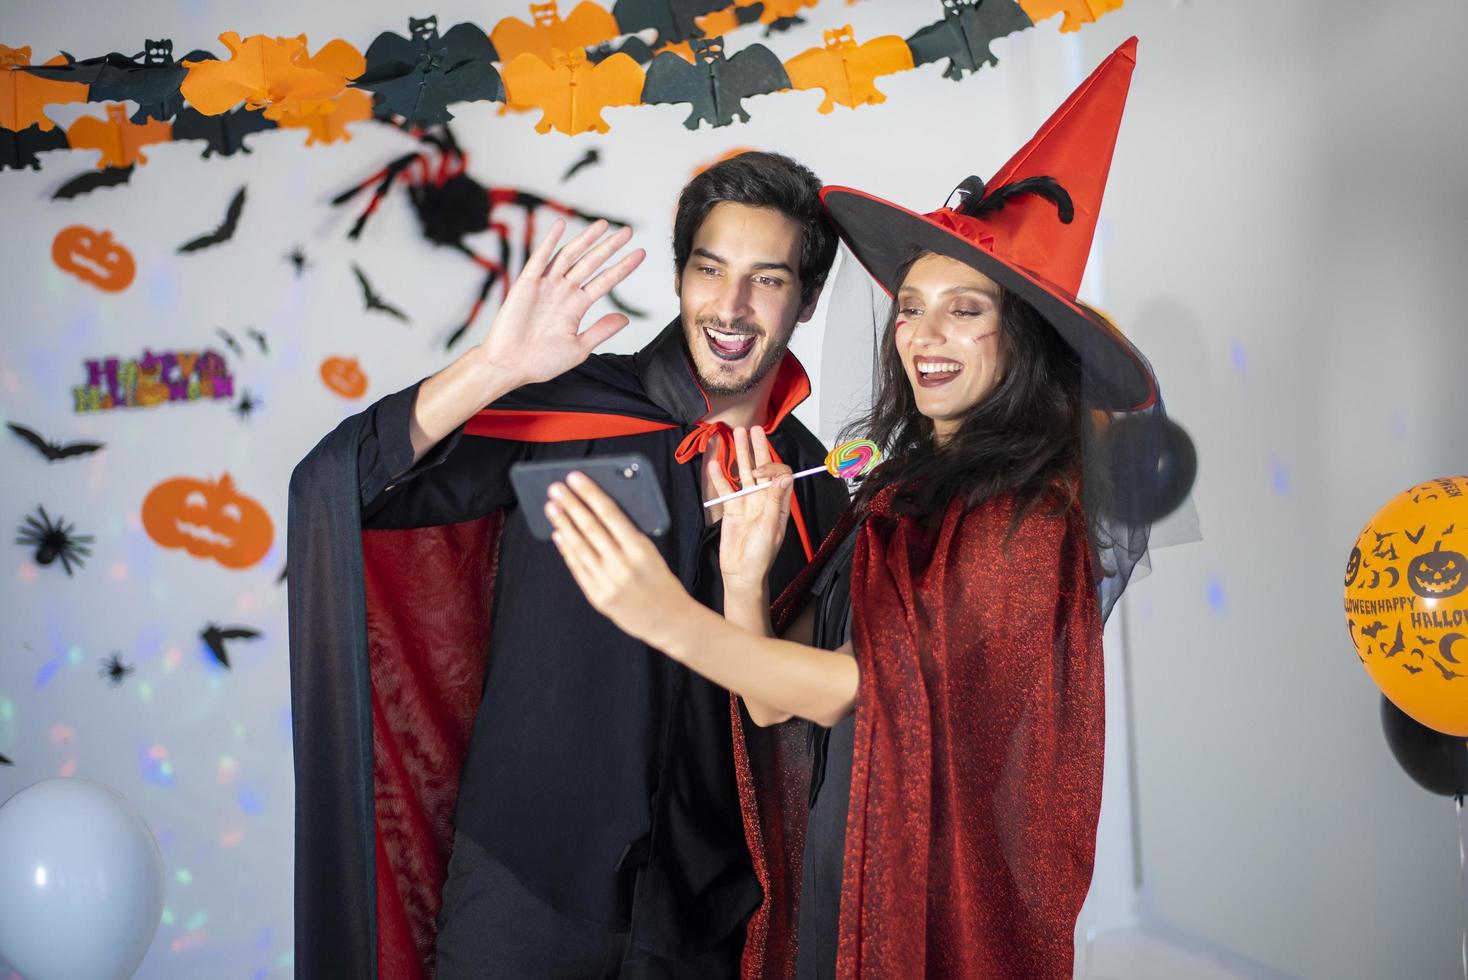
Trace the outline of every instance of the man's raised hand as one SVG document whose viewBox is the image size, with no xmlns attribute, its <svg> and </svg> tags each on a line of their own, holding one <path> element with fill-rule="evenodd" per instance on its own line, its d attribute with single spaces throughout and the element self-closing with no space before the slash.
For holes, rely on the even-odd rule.
<svg viewBox="0 0 1468 980">
<path fill-rule="evenodd" d="M 613 256 L 631 240 L 632 230 L 624 227 L 608 236 L 609 223 L 599 219 L 557 251 L 566 223 L 558 218 L 530 255 L 478 350 L 500 376 L 514 379 L 515 386 L 550 380 L 580 365 L 592 351 L 631 322 L 622 313 L 608 313 L 583 331 L 580 326 L 589 308 L 624 280 L 645 259 L 645 250 L 637 248 L 611 262 Z"/>
</svg>

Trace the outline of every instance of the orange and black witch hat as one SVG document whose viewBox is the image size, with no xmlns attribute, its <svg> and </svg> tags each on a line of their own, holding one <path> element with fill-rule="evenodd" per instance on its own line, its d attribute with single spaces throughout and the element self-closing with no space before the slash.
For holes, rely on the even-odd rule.
<svg viewBox="0 0 1468 980">
<path fill-rule="evenodd" d="M 1124 42 L 1081 84 L 1023 148 L 987 182 L 971 176 L 958 186 L 961 203 L 922 215 L 849 187 L 831 186 L 822 190 L 822 199 L 841 236 L 865 268 L 890 295 L 897 289 L 897 270 L 918 251 L 930 251 L 964 261 L 1030 303 L 1080 355 L 1092 405 L 1114 411 L 1148 409 L 1157 399 L 1156 382 L 1145 361 L 1115 328 L 1075 300 L 1092 242 L 1135 59 L 1136 37 Z"/>
</svg>

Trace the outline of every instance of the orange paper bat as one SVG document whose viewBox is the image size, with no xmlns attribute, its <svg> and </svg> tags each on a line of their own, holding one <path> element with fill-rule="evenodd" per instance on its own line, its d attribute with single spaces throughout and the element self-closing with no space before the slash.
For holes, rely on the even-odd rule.
<svg viewBox="0 0 1468 980">
<path fill-rule="evenodd" d="M 102 155 L 97 164 L 99 169 L 146 164 L 147 158 L 140 148 L 149 144 L 172 141 L 172 124 L 151 118 L 141 125 L 129 121 L 125 105 L 110 102 L 106 107 L 106 120 L 86 115 L 77 119 L 67 131 L 68 144 L 73 148 L 101 150 Z"/>
<path fill-rule="evenodd" d="M 36 125 L 45 133 L 55 129 L 55 124 L 43 112 L 45 105 L 81 102 L 87 101 L 89 88 L 87 83 L 57 81 L 41 77 L 28 72 L 15 70 L 30 65 L 31 48 L 27 46 L 15 48 L 0 45 L 0 93 L 0 127 L 17 131 Z M 49 66 L 67 64 L 65 57 L 58 55 L 45 63 Z"/>
<path fill-rule="evenodd" d="M 541 107 L 544 114 L 536 126 L 538 132 L 545 133 L 554 128 L 569 136 L 590 130 L 605 134 L 610 128 L 601 116 L 601 109 L 610 106 L 634 105 L 640 103 L 645 76 L 637 62 L 626 54 L 616 53 L 599 63 L 591 63 L 581 47 L 554 52 L 554 64 L 548 64 L 533 54 L 522 54 L 503 67 L 502 73 L 507 101 L 517 108 Z"/>
<path fill-rule="evenodd" d="M 533 23 L 528 24 L 516 17 L 504 17 L 489 34 L 502 63 L 506 65 L 524 53 L 534 54 L 546 63 L 553 63 L 555 50 L 565 51 L 595 45 L 616 37 L 622 33 L 613 15 L 593 2 L 580 2 L 564 20 L 560 17 L 556 0 L 528 6 Z"/>
<path fill-rule="evenodd" d="M 303 128 L 308 130 L 309 135 L 305 145 L 351 140 L 351 134 L 346 130 L 347 124 L 370 119 L 373 114 L 373 99 L 371 93 L 358 89 L 348 89 L 335 99 L 303 101 L 276 117 L 280 128 Z"/>
<path fill-rule="evenodd" d="M 820 113 L 829 113 L 837 103 L 850 107 L 884 102 L 886 98 L 874 85 L 875 77 L 911 69 L 914 65 L 911 51 L 901 37 L 893 35 L 881 36 L 857 45 L 850 24 L 837 30 L 824 32 L 825 47 L 812 49 L 794 57 L 784 65 L 795 89 L 822 88 L 827 96 L 819 108 Z"/>
<path fill-rule="evenodd" d="M 743 23 L 739 18 L 738 9 L 753 6 L 763 6 L 758 21 L 767 25 L 779 20 L 796 17 L 801 10 L 816 7 L 820 0 L 736 0 L 731 7 L 696 18 L 695 23 L 708 36 L 720 36 L 733 32 Z"/>
<path fill-rule="evenodd" d="M 180 90 L 189 103 L 203 115 L 219 115 L 243 101 L 248 109 L 264 109 L 264 116 L 277 121 L 284 115 L 308 115 L 299 103 L 334 99 L 345 90 L 347 81 L 365 71 L 365 59 L 353 46 L 339 39 L 330 41 L 313 56 L 307 53 L 307 36 L 273 38 L 256 34 L 242 40 L 236 32 L 226 32 L 218 38 L 231 51 L 229 60 L 182 61 L 189 70 Z"/>
<path fill-rule="evenodd" d="M 1059 29 L 1062 33 L 1078 31 L 1082 24 L 1093 22 L 1105 14 L 1122 7 L 1124 0 L 1018 0 L 1020 6 L 1031 19 L 1037 23 L 1058 13 L 1063 13 L 1064 17 Z"/>
</svg>

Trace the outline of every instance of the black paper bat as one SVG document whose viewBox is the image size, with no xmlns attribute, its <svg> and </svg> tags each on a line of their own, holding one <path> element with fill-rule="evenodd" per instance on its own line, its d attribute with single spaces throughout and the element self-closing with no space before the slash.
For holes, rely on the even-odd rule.
<svg viewBox="0 0 1468 980">
<path fill-rule="evenodd" d="M 101 170 L 90 170 L 64 183 L 52 196 L 52 200 L 71 199 L 99 188 L 119 185 L 128 183 L 135 167 L 130 165 L 126 167 L 108 167 Z"/>
<path fill-rule="evenodd" d="M 917 66 L 948 58 L 949 63 L 943 74 L 954 81 L 961 80 L 966 72 L 974 72 L 984 65 L 998 65 L 998 60 L 989 48 L 994 39 L 1033 27 L 1033 22 L 1015 0 L 943 0 L 944 19 L 919 30 L 906 40 Z"/>
<path fill-rule="evenodd" d="M 690 103 L 693 111 L 684 122 L 686 128 L 697 129 L 704 120 L 716 127 L 731 125 L 736 118 L 747 122 L 749 117 L 740 101 L 745 97 L 788 89 L 791 84 L 783 64 L 768 48 L 755 43 L 726 59 L 722 37 L 690 42 L 697 62 L 691 64 L 675 53 L 666 52 L 654 58 L 648 69 L 641 100 L 648 104 Z"/>
<path fill-rule="evenodd" d="M 200 633 L 200 637 L 218 662 L 226 668 L 232 667 L 224 644 L 226 640 L 239 639 L 253 639 L 261 635 L 260 631 L 247 627 L 224 627 L 211 623 Z"/>
<path fill-rule="evenodd" d="M 609 291 L 607 297 L 610 304 L 618 311 L 631 318 L 645 319 L 648 315 L 646 311 L 633 307 L 626 303 L 616 296 L 615 291 Z"/>
<path fill-rule="evenodd" d="M 41 76 L 58 80 L 89 83 L 88 102 L 132 100 L 140 106 L 130 119 L 133 123 L 142 123 L 151 118 L 164 121 L 172 120 L 183 107 L 184 101 L 179 88 L 188 71 L 181 61 L 217 60 L 211 52 L 200 50 L 192 51 L 176 62 L 173 57 L 173 43 L 170 39 L 154 40 L 148 39 L 143 52 L 130 56 L 114 52 L 104 56 L 53 66 L 37 66 L 25 69 Z"/>
<path fill-rule="evenodd" d="M 276 580 L 276 585 L 280 585 L 286 581 L 288 572 L 288 564 L 287 566 L 283 566 Z"/>
<path fill-rule="evenodd" d="M 730 7 L 730 0 L 615 0 L 612 13 L 623 33 L 630 34 L 649 29 L 656 30 L 656 37 L 650 47 L 655 51 L 666 45 L 702 37 L 703 33 L 694 20 L 698 17 Z"/>
<path fill-rule="evenodd" d="M 224 341 L 237 356 L 243 356 L 243 349 L 235 337 L 227 331 L 222 328 L 216 328 L 216 334 L 221 337 Z"/>
<path fill-rule="evenodd" d="M 409 18 L 410 39 L 387 31 L 379 35 L 367 49 L 366 71 L 351 84 L 374 93 L 374 113 L 381 118 L 402 118 L 407 124 L 420 127 L 444 123 L 453 118 L 447 107 L 453 102 L 504 101 L 503 82 L 492 62 L 498 59 L 492 43 L 484 31 L 468 23 L 457 24 L 441 37 L 438 32 L 436 15 L 423 19 Z"/>
<path fill-rule="evenodd" d="M 262 354 L 269 354 L 267 339 L 263 333 L 253 328 L 246 328 L 245 333 L 256 342 Z"/>
<path fill-rule="evenodd" d="M 32 429 L 15 423 L 6 423 L 11 430 L 43 454 L 49 463 L 77 456 L 92 453 L 104 448 L 105 444 L 90 442 L 74 442 L 63 445 L 59 443 L 46 440 Z"/>
<path fill-rule="evenodd" d="M 236 231 L 246 196 L 246 187 L 241 187 L 230 203 L 224 221 L 213 231 L 189 241 L 176 250 L 181 254 L 200 250 L 230 240 Z"/>
<path fill-rule="evenodd" d="M 69 145 L 65 133 L 58 127 L 43 132 L 38 124 L 19 131 L 0 128 L 0 169 L 40 169 L 37 154 L 46 151 L 68 149 Z"/>
<path fill-rule="evenodd" d="M 599 63 L 614 54 L 619 53 L 625 54 L 644 65 L 651 61 L 654 55 L 652 48 L 638 36 L 632 34 L 619 45 L 614 45 L 609 41 L 586 49 L 588 60 L 594 64 Z"/>
<path fill-rule="evenodd" d="M 244 141 L 245 136 L 258 132 L 277 128 L 278 123 L 265 117 L 261 111 L 242 107 L 214 116 L 207 116 L 186 105 L 177 115 L 173 124 L 173 137 L 175 142 L 187 140 L 203 140 L 207 144 L 201 157 L 208 158 L 216 153 L 227 157 L 238 152 L 252 153 Z"/>
<path fill-rule="evenodd" d="M 10 759 L 2 754 L 0 754 L 0 765 L 13 766 L 14 764 Z"/>
<path fill-rule="evenodd" d="M 294 267 L 297 279 L 312 265 L 308 261 L 307 256 L 302 246 L 296 244 L 286 256 L 286 260 Z"/>
<path fill-rule="evenodd" d="M 600 160 L 599 151 L 595 148 L 591 148 L 566 171 L 561 178 L 562 183 L 568 181 L 579 172 L 587 167 L 597 164 Z"/>
<path fill-rule="evenodd" d="M 379 310 L 397 318 L 404 323 L 410 322 L 408 317 L 399 309 L 385 302 L 370 284 L 361 268 L 353 262 L 352 269 L 363 290 L 365 312 Z"/>
</svg>

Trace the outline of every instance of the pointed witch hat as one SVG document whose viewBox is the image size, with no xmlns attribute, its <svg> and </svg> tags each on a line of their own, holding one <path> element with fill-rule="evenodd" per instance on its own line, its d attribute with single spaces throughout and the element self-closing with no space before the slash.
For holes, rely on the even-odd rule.
<svg viewBox="0 0 1468 980">
<path fill-rule="evenodd" d="M 820 197 L 841 236 L 864 267 L 889 295 L 895 292 L 897 271 L 917 252 L 929 251 L 965 262 L 1030 303 L 1080 355 L 1091 404 L 1114 412 L 1148 409 L 1157 399 L 1156 382 L 1144 359 L 1116 329 L 1075 299 L 1088 257 L 1135 60 L 1136 37 L 1123 43 L 1078 87 L 1023 148 L 986 183 L 973 175 L 959 185 L 960 204 L 922 215 L 849 187 L 828 186 Z"/>
</svg>

